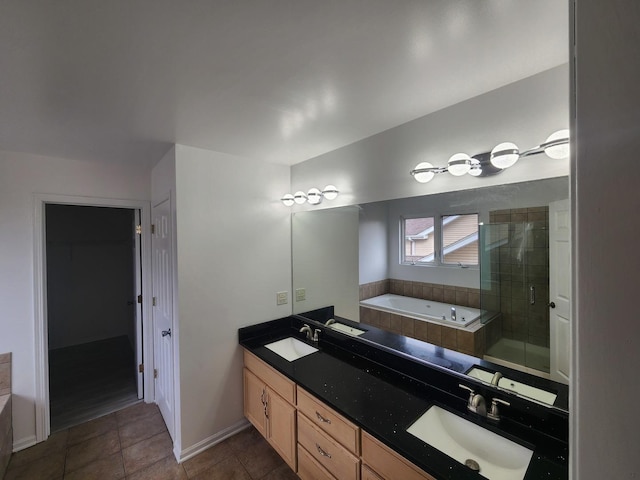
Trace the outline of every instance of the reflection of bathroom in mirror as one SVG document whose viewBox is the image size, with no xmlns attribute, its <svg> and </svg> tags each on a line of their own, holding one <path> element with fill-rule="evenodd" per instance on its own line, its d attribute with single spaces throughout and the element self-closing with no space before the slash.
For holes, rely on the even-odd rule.
<svg viewBox="0 0 640 480">
<path fill-rule="evenodd" d="M 551 217 L 560 205 L 566 215 L 568 208 L 568 177 L 548 179 L 371 203 L 348 207 L 295 213 L 292 222 L 294 314 L 336 304 L 336 315 L 457 351 L 540 376 L 568 383 L 568 328 L 563 328 L 562 297 L 568 295 L 562 285 L 570 285 L 568 255 L 554 252 L 557 245 L 561 245 Z M 405 239 L 401 240 L 401 218 L 426 216 L 454 218 L 464 214 L 477 214 L 481 226 L 474 232 L 464 232 L 450 245 L 442 241 L 442 233 L 432 226 L 424 228 L 423 235 L 437 235 L 436 251 L 422 256 L 431 263 L 401 262 Z M 455 249 L 478 249 L 480 265 L 467 265 L 463 262 L 443 261 L 439 254 L 455 259 Z M 422 313 L 409 313 L 392 295 L 416 298 L 430 310 Z M 306 301 L 295 302 L 296 290 L 305 288 Z M 481 316 L 477 321 L 470 317 L 477 311 Z M 557 279 L 565 280 L 561 285 L 553 285 Z M 377 304 L 365 306 L 357 300 Z M 432 315 L 438 307 L 445 310 Z M 559 308 L 549 309 L 552 302 Z"/>
</svg>

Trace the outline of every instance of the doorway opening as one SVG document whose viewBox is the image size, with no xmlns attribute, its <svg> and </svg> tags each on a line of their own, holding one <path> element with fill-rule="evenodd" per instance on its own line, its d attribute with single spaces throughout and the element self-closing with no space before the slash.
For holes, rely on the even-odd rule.
<svg viewBox="0 0 640 480">
<path fill-rule="evenodd" d="M 46 297 L 49 377 L 49 404 L 51 433 L 116 411 L 139 401 L 144 397 L 142 373 L 138 367 L 142 362 L 142 305 L 140 296 L 142 291 L 141 250 L 136 228 L 139 223 L 140 211 L 136 209 L 60 204 L 45 204 Z"/>
</svg>

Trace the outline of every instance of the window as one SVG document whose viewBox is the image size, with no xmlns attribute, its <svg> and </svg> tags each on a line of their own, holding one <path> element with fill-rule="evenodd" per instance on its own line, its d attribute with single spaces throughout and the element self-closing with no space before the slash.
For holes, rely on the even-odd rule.
<svg viewBox="0 0 640 480">
<path fill-rule="evenodd" d="M 478 265 L 478 214 L 462 214 L 458 215 L 448 215 L 440 217 L 401 218 L 401 236 L 403 243 L 400 262 L 404 264 L 443 265 L 454 265 L 473 266 Z"/>
<path fill-rule="evenodd" d="M 442 217 L 442 264 L 478 265 L 478 214 L 467 214 L 465 215 L 451 215 Z"/>
<path fill-rule="evenodd" d="M 402 221 L 402 228 L 404 244 L 402 263 L 408 263 L 412 264 L 423 263 L 434 263 L 435 246 L 434 217 L 424 217 L 422 218 L 407 218 Z"/>
</svg>

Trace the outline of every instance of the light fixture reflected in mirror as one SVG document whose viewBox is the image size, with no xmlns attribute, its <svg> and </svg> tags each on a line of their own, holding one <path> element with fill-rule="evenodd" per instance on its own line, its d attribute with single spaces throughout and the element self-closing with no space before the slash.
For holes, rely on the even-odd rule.
<svg viewBox="0 0 640 480">
<path fill-rule="evenodd" d="M 328 200 L 333 200 L 338 197 L 339 191 L 334 185 L 327 185 L 322 191 L 314 187 L 310 189 L 306 194 L 302 191 L 298 191 L 294 194 L 287 193 L 281 197 L 281 201 L 285 206 L 290 207 L 296 204 L 301 205 L 307 202 L 311 205 L 319 205 L 325 197 Z"/>
<path fill-rule="evenodd" d="M 471 157 L 463 153 L 457 153 L 450 158 L 446 167 L 438 167 L 428 162 L 420 162 L 410 173 L 418 183 L 426 183 L 432 180 L 436 174 L 447 172 L 454 176 L 463 176 L 467 173 L 475 177 L 482 177 L 496 174 L 514 165 L 522 158 L 545 152 L 552 159 L 563 159 L 568 157 L 570 153 L 569 146 L 569 129 L 555 132 L 549 136 L 545 142 L 531 149 L 521 152 L 515 144 L 510 142 L 504 142 L 499 144 L 489 153 L 478 154 Z"/>
</svg>

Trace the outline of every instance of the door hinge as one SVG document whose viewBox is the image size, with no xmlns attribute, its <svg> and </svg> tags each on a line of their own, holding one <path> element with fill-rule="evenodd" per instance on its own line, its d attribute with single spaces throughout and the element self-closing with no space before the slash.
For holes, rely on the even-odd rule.
<svg viewBox="0 0 640 480">
<path fill-rule="evenodd" d="M 142 295 L 138 295 L 137 298 L 137 303 L 142 304 L 142 299 L 143 299 Z"/>
<path fill-rule="evenodd" d="M 156 228 L 155 229 L 155 224 L 151 224 L 151 233 L 154 234 L 155 234 Z"/>
<path fill-rule="evenodd" d="M 157 301 L 156 297 L 152 297 L 152 306 L 156 306 L 157 305 Z"/>
<path fill-rule="evenodd" d="M 141 235 L 142 233 L 142 226 L 140 225 L 136 225 L 135 229 L 136 233 L 136 234 Z"/>
<path fill-rule="evenodd" d="M 139 373 L 144 373 L 144 364 L 139 364 L 138 369 Z"/>
<path fill-rule="evenodd" d="M 158 376 L 158 370 L 156 369 L 154 369 L 154 378 L 155 380 Z"/>
</svg>

